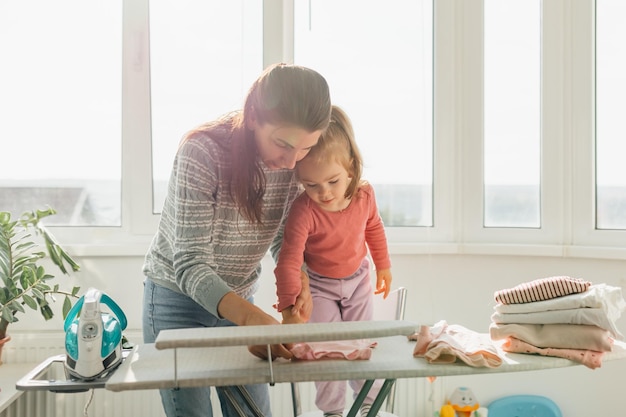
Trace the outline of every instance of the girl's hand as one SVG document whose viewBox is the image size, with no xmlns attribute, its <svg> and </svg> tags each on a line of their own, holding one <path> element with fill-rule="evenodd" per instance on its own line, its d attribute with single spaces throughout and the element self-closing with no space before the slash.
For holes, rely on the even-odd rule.
<svg viewBox="0 0 626 417">
<path fill-rule="evenodd" d="M 293 306 L 290 306 L 282 311 L 283 320 L 282 323 L 285 324 L 296 324 L 305 323 L 305 322 L 300 315 L 301 314 L 293 314 Z"/>
<path fill-rule="evenodd" d="M 387 298 L 391 289 L 392 276 L 390 269 L 385 269 L 381 270 L 377 270 L 376 273 L 377 280 L 376 281 L 376 287 L 375 294 L 379 294 L 384 293 L 383 298 Z"/>
<path fill-rule="evenodd" d="M 312 297 L 310 292 L 308 275 L 303 271 L 301 271 L 301 275 L 302 285 L 300 294 L 298 296 L 294 305 L 291 309 L 291 315 L 294 316 L 299 317 L 301 323 L 306 323 L 310 318 L 312 312 L 313 304 Z"/>
</svg>

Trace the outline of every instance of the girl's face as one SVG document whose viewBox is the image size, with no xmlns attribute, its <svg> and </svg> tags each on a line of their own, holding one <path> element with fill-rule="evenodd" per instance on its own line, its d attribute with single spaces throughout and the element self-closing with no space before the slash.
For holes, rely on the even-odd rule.
<svg viewBox="0 0 626 417">
<path fill-rule="evenodd" d="M 280 169 L 294 169 L 296 162 L 301 160 L 317 142 L 322 132 L 322 130 L 310 132 L 300 128 L 275 125 L 267 123 L 262 126 L 253 121 L 250 126 L 254 130 L 255 138 L 259 154 L 263 162 L 268 168 L 273 170 Z"/>
<path fill-rule="evenodd" d="M 334 212 L 344 210 L 350 204 L 350 200 L 345 197 L 346 191 L 350 183 L 351 178 L 347 170 L 334 157 L 333 160 L 322 163 L 315 162 L 310 159 L 305 159 L 299 162 L 297 170 L 299 178 L 304 187 L 306 193 L 314 202 L 324 210 Z"/>
</svg>

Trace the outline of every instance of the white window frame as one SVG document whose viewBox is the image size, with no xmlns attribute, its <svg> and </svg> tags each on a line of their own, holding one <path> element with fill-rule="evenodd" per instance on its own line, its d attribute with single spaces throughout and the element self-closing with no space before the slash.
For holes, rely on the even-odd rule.
<svg viewBox="0 0 626 417">
<path fill-rule="evenodd" d="M 572 34 L 572 68 L 572 90 L 574 107 L 571 108 L 573 145 L 573 167 L 572 171 L 573 187 L 574 217 L 572 238 L 574 251 L 591 253 L 598 252 L 598 256 L 612 256 L 617 253 L 624 253 L 616 249 L 624 246 L 626 239 L 626 231 L 618 230 L 596 230 L 596 218 L 595 189 L 596 184 L 595 121 L 593 117 L 595 97 L 595 47 L 595 1 L 585 0 L 567 4 L 571 8 Z"/>
<path fill-rule="evenodd" d="M 594 0 L 552 0 L 543 2 L 542 139 L 541 229 L 483 228 L 483 111 L 479 103 L 483 103 L 483 0 L 435 0 L 434 110 L 434 162 L 433 227 L 389 227 L 388 237 L 392 254 L 440 253 L 463 253 L 567 256 L 624 259 L 626 231 L 595 230 L 594 186 L 593 63 Z M 151 149 L 150 133 L 149 0 L 124 1 L 122 161 L 122 227 L 57 227 L 54 232 L 62 241 L 74 243 L 73 253 L 77 255 L 121 256 L 143 255 L 158 225 L 159 216 L 152 214 Z M 264 65 L 279 61 L 291 62 L 293 56 L 293 0 L 264 0 Z"/>
<path fill-rule="evenodd" d="M 460 123 L 463 128 L 459 129 L 458 146 L 465 155 L 461 163 L 464 181 L 462 185 L 465 210 L 462 215 L 464 240 L 468 243 L 483 245 L 497 244 L 499 249 L 506 250 L 506 245 L 562 245 L 562 222 L 556 221 L 558 212 L 563 212 L 559 189 L 563 161 L 559 151 L 563 146 L 562 124 L 558 123 L 561 93 L 559 84 L 551 81 L 558 76 L 554 70 L 561 67 L 561 54 L 556 52 L 558 45 L 554 40 L 559 36 L 560 28 L 544 24 L 551 11 L 548 2 L 544 2 L 543 14 L 544 20 L 542 55 L 542 77 L 544 88 L 541 95 L 542 100 L 541 163 L 541 228 L 519 228 L 483 227 L 484 214 L 483 165 L 484 161 L 483 96 L 483 23 L 484 9 L 482 0 L 464 1 L 460 13 L 463 20 L 457 24 L 464 31 L 459 48 L 462 64 L 459 96 L 462 102 L 462 113 L 460 117 Z M 520 248 L 511 248 L 514 252 Z"/>
</svg>

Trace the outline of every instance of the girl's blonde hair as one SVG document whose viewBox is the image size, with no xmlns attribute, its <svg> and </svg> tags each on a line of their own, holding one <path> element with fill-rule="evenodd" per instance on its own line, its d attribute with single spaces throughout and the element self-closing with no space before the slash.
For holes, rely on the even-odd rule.
<svg viewBox="0 0 626 417">
<path fill-rule="evenodd" d="M 326 163 L 330 161 L 336 161 L 345 168 L 351 178 L 351 181 L 345 193 L 345 198 L 352 198 L 361 184 L 362 168 L 363 164 L 361 154 L 356 143 L 352 124 L 348 116 L 340 107 L 332 105 L 330 124 L 317 143 L 304 158 L 315 163 Z"/>
</svg>

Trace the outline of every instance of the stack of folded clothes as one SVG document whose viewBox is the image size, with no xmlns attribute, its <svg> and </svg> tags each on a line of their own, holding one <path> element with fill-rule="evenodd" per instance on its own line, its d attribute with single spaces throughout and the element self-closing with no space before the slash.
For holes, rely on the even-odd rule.
<svg viewBox="0 0 626 417">
<path fill-rule="evenodd" d="M 509 352 L 536 354 L 566 358 L 583 364 L 592 369 L 600 367 L 604 353 L 612 350 L 614 340 L 624 340 L 615 323 L 626 307 L 621 288 L 602 284 L 592 285 L 591 282 L 566 276 L 556 276 L 523 283 L 513 288 L 496 291 L 494 313 L 491 318 L 490 333 L 491 339 L 495 341 L 503 341 L 502 349 Z"/>
</svg>

